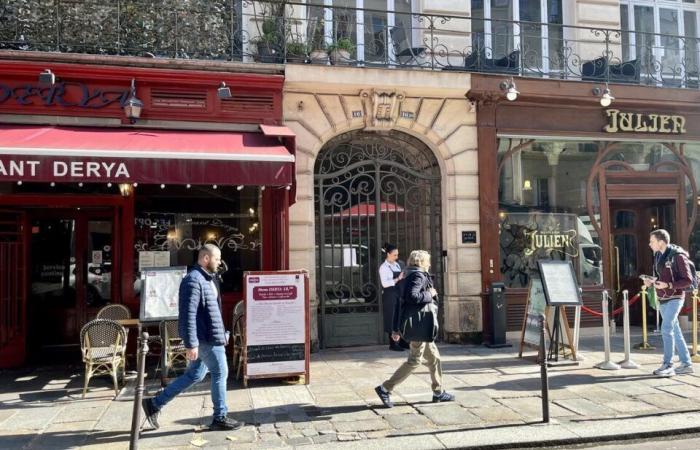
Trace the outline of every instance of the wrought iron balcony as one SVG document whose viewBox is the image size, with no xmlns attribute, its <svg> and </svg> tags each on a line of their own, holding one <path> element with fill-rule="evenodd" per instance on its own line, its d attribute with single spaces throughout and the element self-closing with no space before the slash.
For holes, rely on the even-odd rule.
<svg viewBox="0 0 700 450">
<path fill-rule="evenodd" d="M 692 37 L 529 22 L 518 22 L 394 11 L 334 7 L 282 1 L 214 0 L 84 0 L 7 0 L 0 7 L 0 49 L 34 51 L 272 63 L 334 64 L 367 67 L 385 67 L 493 73 L 533 77 L 690 88 L 700 88 L 699 51 L 698 38 Z"/>
</svg>

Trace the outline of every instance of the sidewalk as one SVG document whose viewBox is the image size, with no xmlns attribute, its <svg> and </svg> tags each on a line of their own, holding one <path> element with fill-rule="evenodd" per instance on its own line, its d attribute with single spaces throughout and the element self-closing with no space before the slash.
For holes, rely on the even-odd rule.
<svg viewBox="0 0 700 450">
<path fill-rule="evenodd" d="M 633 353 L 633 359 L 642 366 L 640 370 L 601 371 L 591 367 L 603 359 L 601 337 L 581 337 L 581 349 L 586 359 L 580 365 L 550 369 L 551 424 L 541 424 L 540 371 L 532 358 L 517 359 L 517 348 L 493 349 L 478 346 L 440 345 L 446 388 L 457 396 L 454 403 L 432 404 L 428 372 L 422 368 L 398 388 L 393 397 L 396 407 L 384 410 L 373 389 L 391 374 L 405 358 L 405 353 L 388 352 L 383 346 L 323 351 L 312 356 L 310 385 L 285 385 L 276 381 L 252 382 L 247 390 L 237 386 L 229 386 L 228 401 L 231 416 L 247 424 L 236 432 L 208 432 L 211 410 L 208 379 L 195 390 L 177 398 L 161 413 L 161 429 L 143 432 L 139 448 L 261 448 L 290 447 L 355 449 L 496 447 L 504 448 L 540 445 L 544 442 L 559 443 L 589 442 L 623 436 L 638 438 L 646 435 L 700 431 L 700 375 L 685 375 L 667 379 L 653 377 L 650 372 L 660 364 L 660 336 L 650 336 L 656 351 Z M 34 449 L 70 448 L 99 449 L 127 448 L 133 403 L 133 380 L 114 401 L 107 378 L 95 379 L 87 399 L 81 400 L 82 366 L 68 368 L 48 368 L 0 373 L 0 447 Z M 615 360 L 621 359 L 621 335 L 614 337 Z M 157 381 L 149 381 L 148 389 L 152 394 L 160 387 Z M 633 344 L 641 339 L 633 335 Z"/>
</svg>

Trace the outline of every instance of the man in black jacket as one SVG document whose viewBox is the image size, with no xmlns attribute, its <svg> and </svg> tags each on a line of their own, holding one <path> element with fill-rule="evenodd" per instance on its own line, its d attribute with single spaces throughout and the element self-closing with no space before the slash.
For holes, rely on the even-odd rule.
<svg viewBox="0 0 700 450">
<path fill-rule="evenodd" d="M 179 291 L 179 331 L 187 350 L 187 358 L 190 362 L 186 371 L 154 398 L 144 398 L 142 405 L 148 422 L 155 428 L 159 428 L 158 417 L 161 409 L 176 396 L 198 382 L 202 381 L 208 372 L 211 372 L 211 392 L 214 414 L 210 429 L 231 430 L 240 428 L 242 424 L 227 417 L 226 396 L 226 386 L 228 371 L 225 350 L 227 337 L 222 318 L 220 292 L 214 277 L 221 262 L 221 250 L 213 244 L 205 244 L 198 252 L 198 264 L 182 280 Z"/>
</svg>

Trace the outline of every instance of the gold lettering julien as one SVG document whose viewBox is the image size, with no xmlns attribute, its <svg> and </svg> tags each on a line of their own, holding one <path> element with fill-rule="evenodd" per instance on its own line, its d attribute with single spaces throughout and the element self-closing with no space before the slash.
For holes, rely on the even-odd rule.
<svg viewBox="0 0 700 450">
<path fill-rule="evenodd" d="M 608 124 L 604 127 L 604 131 L 611 133 L 624 132 L 649 133 L 680 134 L 686 133 L 686 121 L 685 116 L 675 115 L 648 114 L 623 112 L 615 109 L 607 109 L 606 113 L 608 120 Z"/>
</svg>

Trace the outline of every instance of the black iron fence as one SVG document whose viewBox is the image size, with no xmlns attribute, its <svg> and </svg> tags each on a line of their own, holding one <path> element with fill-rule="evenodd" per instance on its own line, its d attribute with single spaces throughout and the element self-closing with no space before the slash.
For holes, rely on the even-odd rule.
<svg viewBox="0 0 700 450">
<path fill-rule="evenodd" d="M 272 63 L 296 63 L 415 68 L 508 74 L 521 76 L 694 88 L 700 87 L 698 38 L 692 37 L 542 23 L 479 19 L 456 15 L 415 14 L 410 11 L 390 11 L 326 6 L 284 1 L 209 0 L 8 0 L 0 3 L 0 49 L 55 52 Z"/>
</svg>

